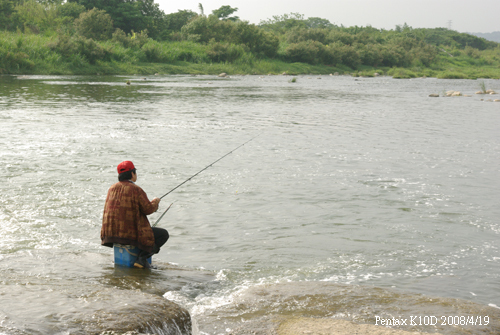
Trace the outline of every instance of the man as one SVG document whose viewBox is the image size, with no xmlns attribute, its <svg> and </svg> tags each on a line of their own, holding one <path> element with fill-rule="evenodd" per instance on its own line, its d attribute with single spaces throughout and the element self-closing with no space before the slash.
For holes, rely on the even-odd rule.
<svg viewBox="0 0 500 335">
<path fill-rule="evenodd" d="M 137 179 L 137 173 L 134 164 L 130 161 L 124 161 L 117 166 L 119 182 L 111 186 L 108 192 L 104 209 L 101 233 L 101 237 L 102 245 L 112 247 L 114 243 L 137 246 L 141 250 L 135 263 L 134 266 L 140 268 L 149 268 L 151 267 L 147 259 L 154 254 L 158 253 L 161 247 L 167 242 L 169 235 L 165 229 L 150 226 L 147 216 L 157 211 L 160 199 L 155 197 L 151 202 L 144 191 L 138 186 L 135 183 Z"/>
</svg>

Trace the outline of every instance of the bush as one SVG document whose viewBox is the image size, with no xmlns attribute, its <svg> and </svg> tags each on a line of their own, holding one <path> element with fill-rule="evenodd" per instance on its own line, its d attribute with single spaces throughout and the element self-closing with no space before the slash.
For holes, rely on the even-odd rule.
<svg viewBox="0 0 500 335">
<path fill-rule="evenodd" d="M 465 74 L 457 72 L 451 71 L 453 72 L 447 72 L 441 73 L 436 77 L 439 79 L 467 79 L 467 77 Z"/>
<path fill-rule="evenodd" d="M 258 27 L 245 21 L 218 20 L 217 16 L 211 15 L 209 16 L 200 16 L 190 21 L 187 25 L 183 26 L 181 31 L 182 37 L 185 40 L 201 43 L 209 43 L 212 41 L 237 45 L 245 45 L 251 51 L 257 55 L 272 57 L 276 56 L 279 45 L 279 40 L 274 34 L 264 31 Z"/>
<path fill-rule="evenodd" d="M 285 50 L 285 54 L 286 60 L 293 62 L 301 62 L 305 63 L 314 64 L 318 63 L 319 57 L 320 49 L 325 47 L 319 42 L 313 41 L 302 41 L 304 42 L 294 43 L 290 44 Z"/>
<path fill-rule="evenodd" d="M 383 56 L 380 49 L 379 50 L 379 45 L 361 45 L 357 46 L 357 51 L 359 55 L 360 61 L 363 65 L 367 65 L 376 67 L 381 65 L 383 60 Z"/>
<path fill-rule="evenodd" d="M 296 27 L 284 33 L 288 43 L 297 43 L 309 40 L 317 41 L 323 44 L 328 44 L 327 38 L 328 34 L 328 29 L 308 29 Z"/>
<path fill-rule="evenodd" d="M 386 73 L 396 79 L 405 79 L 416 78 L 417 76 L 415 73 L 409 70 L 402 68 L 392 68 Z"/>
<path fill-rule="evenodd" d="M 135 33 L 132 29 L 132 33 L 127 35 L 123 30 L 117 28 L 112 35 L 112 41 L 117 42 L 121 44 L 127 48 L 134 48 L 138 49 L 143 47 L 150 39 L 149 39 L 147 30 L 142 31 L 139 33 Z"/>
<path fill-rule="evenodd" d="M 361 60 L 359 55 L 355 48 L 349 45 L 345 45 L 341 46 L 337 49 L 340 55 L 341 61 L 341 63 L 352 68 L 352 69 L 356 69 L 361 63 Z"/>
<path fill-rule="evenodd" d="M 346 32 L 345 32 L 338 30 L 333 30 L 328 34 L 327 39 L 327 43 L 329 44 L 337 42 L 339 42 L 346 45 L 352 45 L 354 41 L 354 36 Z"/>
<path fill-rule="evenodd" d="M 83 57 L 91 64 L 95 64 L 97 60 L 104 59 L 109 59 L 110 52 L 106 50 L 94 41 L 94 40 L 79 36 L 70 37 L 65 35 L 59 37 L 58 41 L 54 44 L 50 45 L 52 49 L 62 55 L 68 58 L 76 54 L 77 54 Z"/>
<path fill-rule="evenodd" d="M 46 8 L 41 4 L 33 0 L 27 0 L 19 3 L 15 8 L 15 13 L 12 14 L 14 20 L 17 21 L 16 25 L 25 31 L 23 32 L 29 32 L 37 34 L 45 30 L 52 28 L 56 19 L 56 11 L 54 6 Z"/>
<path fill-rule="evenodd" d="M 208 46 L 207 51 L 207 55 L 212 61 L 217 62 L 233 62 L 240 57 L 245 54 L 244 48 L 240 45 L 236 45 L 227 43 L 215 42 L 211 42 Z"/>
<path fill-rule="evenodd" d="M 112 38 L 113 26 L 113 22 L 111 18 L 105 11 L 94 8 L 94 9 L 80 14 L 79 18 L 75 20 L 75 27 L 78 34 L 82 36 L 90 39 L 99 40 L 106 40 Z"/>
<path fill-rule="evenodd" d="M 147 61 L 152 62 L 162 63 L 170 61 L 163 54 L 161 45 L 157 42 L 152 40 L 147 43 L 143 45 L 141 49 L 144 53 Z"/>
<path fill-rule="evenodd" d="M 24 70 L 28 69 L 29 70 L 33 69 L 34 65 L 35 65 L 33 61 L 31 61 L 26 53 L 15 51 L 9 51 L 4 48 L 0 46 L 0 73 L 11 73 L 16 72 L 19 70 Z"/>
<path fill-rule="evenodd" d="M 232 43 L 245 45 L 251 51 L 257 55 L 265 56 L 271 58 L 276 56 L 279 45 L 279 40 L 273 33 L 265 31 L 255 25 L 240 21 L 239 22 L 233 23 L 229 38 Z"/>
</svg>

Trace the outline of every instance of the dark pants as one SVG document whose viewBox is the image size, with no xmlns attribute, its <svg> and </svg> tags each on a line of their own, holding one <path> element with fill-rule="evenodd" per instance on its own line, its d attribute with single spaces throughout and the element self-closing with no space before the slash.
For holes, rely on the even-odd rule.
<svg viewBox="0 0 500 335">
<path fill-rule="evenodd" d="M 143 257 L 145 256 L 149 257 L 153 254 L 157 254 L 160 250 L 161 247 L 167 242 L 169 238 L 169 234 L 167 230 L 162 228 L 154 227 L 152 227 L 153 233 L 154 233 L 155 243 L 152 254 L 144 250 L 140 250 L 139 257 Z"/>
</svg>

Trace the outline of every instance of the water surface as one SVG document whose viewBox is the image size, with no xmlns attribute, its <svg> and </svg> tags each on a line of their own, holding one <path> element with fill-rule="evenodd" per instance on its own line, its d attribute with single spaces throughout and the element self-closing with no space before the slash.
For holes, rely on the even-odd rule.
<svg viewBox="0 0 500 335">
<path fill-rule="evenodd" d="M 189 177 L 254 136 L 260 135 L 166 197 L 161 204 L 162 209 L 175 202 L 161 224 L 172 237 L 155 260 L 176 266 L 163 292 L 155 292 L 180 303 L 198 320 L 228 304 L 235 294 L 264 283 L 311 281 L 370 286 L 432 296 L 462 299 L 483 305 L 500 306 L 500 254 L 499 250 L 500 218 L 500 104 L 486 101 L 495 97 L 475 95 L 481 81 L 424 79 L 360 78 L 329 76 L 299 76 L 295 84 L 286 76 L 238 76 L 227 78 L 208 76 L 154 76 L 148 77 L 96 76 L 0 76 L 0 163 L 4 170 L 0 201 L 0 293 L 3 303 L 0 309 L 0 333 L 43 333 L 50 317 L 45 313 L 30 326 L 18 314 L 32 300 L 29 313 L 37 316 L 48 305 L 63 304 L 65 294 L 44 295 L 47 290 L 57 291 L 63 279 L 67 291 L 97 289 L 116 286 L 129 290 L 148 285 L 148 278 L 135 287 L 131 282 L 113 283 L 112 250 L 100 246 L 100 222 L 107 189 L 116 181 L 116 165 L 123 160 L 133 160 L 138 170 L 138 183 L 151 198 L 162 195 Z M 431 98 L 427 95 L 454 89 L 472 97 Z M 499 80 L 484 80 L 488 88 L 500 91 Z M 199 332 L 212 333 L 199 322 Z M 61 319 L 70 311 L 60 310 Z M 91 286 L 81 288 L 81 281 Z"/>
</svg>

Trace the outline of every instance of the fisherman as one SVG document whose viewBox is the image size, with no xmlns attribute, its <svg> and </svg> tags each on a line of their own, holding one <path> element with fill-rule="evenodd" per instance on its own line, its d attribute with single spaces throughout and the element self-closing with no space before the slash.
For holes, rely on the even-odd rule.
<svg viewBox="0 0 500 335">
<path fill-rule="evenodd" d="M 169 237 L 167 230 L 151 226 L 148 220 L 147 215 L 154 213 L 158 210 L 160 199 L 155 197 L 151 202 L 144 191 L 138 186 L 135 183 L 137 179 L 137 173 L 134 164 L 130 161 L 123 161 L 117 167 L 119 182 L 112 185 L 108 192 L 104 209 L 101 233 L 101 244 L 112 248 L 114 243 L 137 246 L 140 250 L 136 261 L 133 267 L 144 268 L 150 268 L 151 266 L 147 260 L 151 256 L 158 253 L 160 249 L 167 241 Z"/>
</svg>

